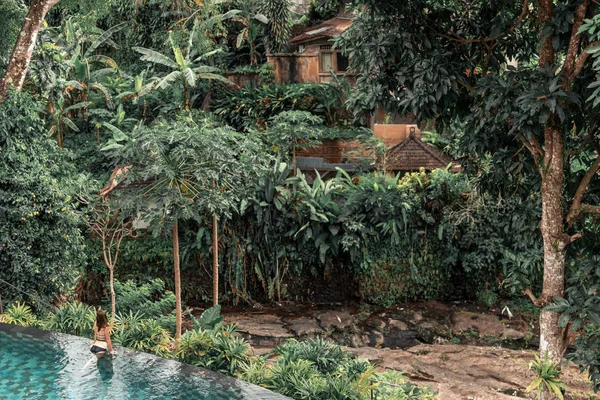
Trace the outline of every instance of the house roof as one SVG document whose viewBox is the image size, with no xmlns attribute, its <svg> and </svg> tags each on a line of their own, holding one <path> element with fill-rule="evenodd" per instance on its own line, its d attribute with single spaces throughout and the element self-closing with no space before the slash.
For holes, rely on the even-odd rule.
<svg viewBox="0 0 600 400">
<path fill-rule="evenodd" d="M 305 29 L 297 36 L 290 40 L 290 44 L 299 44 L 320 39 L 330 39 L 343 33 L 352 25 L 352 15 L 346 16 L 338 16 L 332 19 L 325 21 L 320 24 Z"/>
<path fill-rule="evenodd" d="M 451 170 L 455 172 L 460 170 L 460 166 L 456 163 L 448 156 L 429 144 L 423 142 L 412 133 L 407 139 L 387 150 L 386 169 L 396 171 L 410 171 L 422 169 L 431 170 L 441 168 L 445 168 L 452 163 L 453 165 Z"/>
</svg>

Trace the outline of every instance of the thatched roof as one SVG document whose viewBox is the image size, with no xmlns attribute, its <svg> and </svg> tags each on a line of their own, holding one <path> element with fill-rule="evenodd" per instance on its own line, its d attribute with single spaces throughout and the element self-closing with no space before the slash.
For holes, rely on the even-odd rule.
<svg viewBox="0 0 600 400">
<path fill-rule="evenodd" d="M 453 164 L 451 170 L 455 172 L 460 170 L 460 166 L 456 163 L 448 156 L 429 144 L 422 142 L 413 132 L 407 139 L 387 150 L 386 169 L 392 171 L 414 171 L 424 167 L 427 170 L 432 170 L 440 168 L 446 168 L 449 164 Z"/>
</svg>

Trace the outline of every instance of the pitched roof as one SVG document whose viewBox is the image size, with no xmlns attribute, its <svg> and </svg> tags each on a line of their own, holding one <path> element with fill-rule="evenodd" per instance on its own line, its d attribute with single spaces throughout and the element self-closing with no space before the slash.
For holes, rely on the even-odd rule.
<svg viewBox="0 0 600 400">
<path fill-rule="evenodd" d="M 423 142 L 412 133 L 407 139 L 387 150 L 386 169 L 396 171 L 407 171 L 418 170 L 422 168 L 429 170 L 440 168 L 446 168 L 448 164 L 453 163 L 452 171 L 456 171 L 460 169 L 459 165 L 453 162 L 451 158 L 434 147 Z"/>
<path fill-rule="evenodd" d="M 295 44 L 299 44 L 320 39 L 330 39 L 343 33 L 352 25 L 352 16 L 338 16 L 337 17 L 323 22 L 315 26 L 310 27 L 302 31 L 302 33 L 290 40 L 290 43 Z"/>
</svg>

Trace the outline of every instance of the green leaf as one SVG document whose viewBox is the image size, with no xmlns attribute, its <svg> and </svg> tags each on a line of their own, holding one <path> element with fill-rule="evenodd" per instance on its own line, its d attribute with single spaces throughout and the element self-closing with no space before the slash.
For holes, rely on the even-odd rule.
<svg viewBox="0 0 600 400">
<path fill-rule="evenodd" d="M 225 318 L 221 314 L 221 305 L 216 305 L 204 311 L 201 316 L 199 322 L 199 327 L 203 329 L 212 330 L 216 328 L 223 320 Z"/>
</svg>

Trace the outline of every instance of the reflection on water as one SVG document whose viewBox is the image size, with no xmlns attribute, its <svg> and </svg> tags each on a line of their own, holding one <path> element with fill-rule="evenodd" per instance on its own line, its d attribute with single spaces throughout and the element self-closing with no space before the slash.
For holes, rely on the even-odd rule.
<svg viewBox="0 0 600 400">
<path fill-rule="evenodd" d="M 99 359 L 97 363 L 97 366 L 99 374 L 103 382 L 109 382 L 112 378 L 114 374 L 113 365 L 112 360 L 108 357 L 104 357 L 100 359 Z"/>
</svg>

